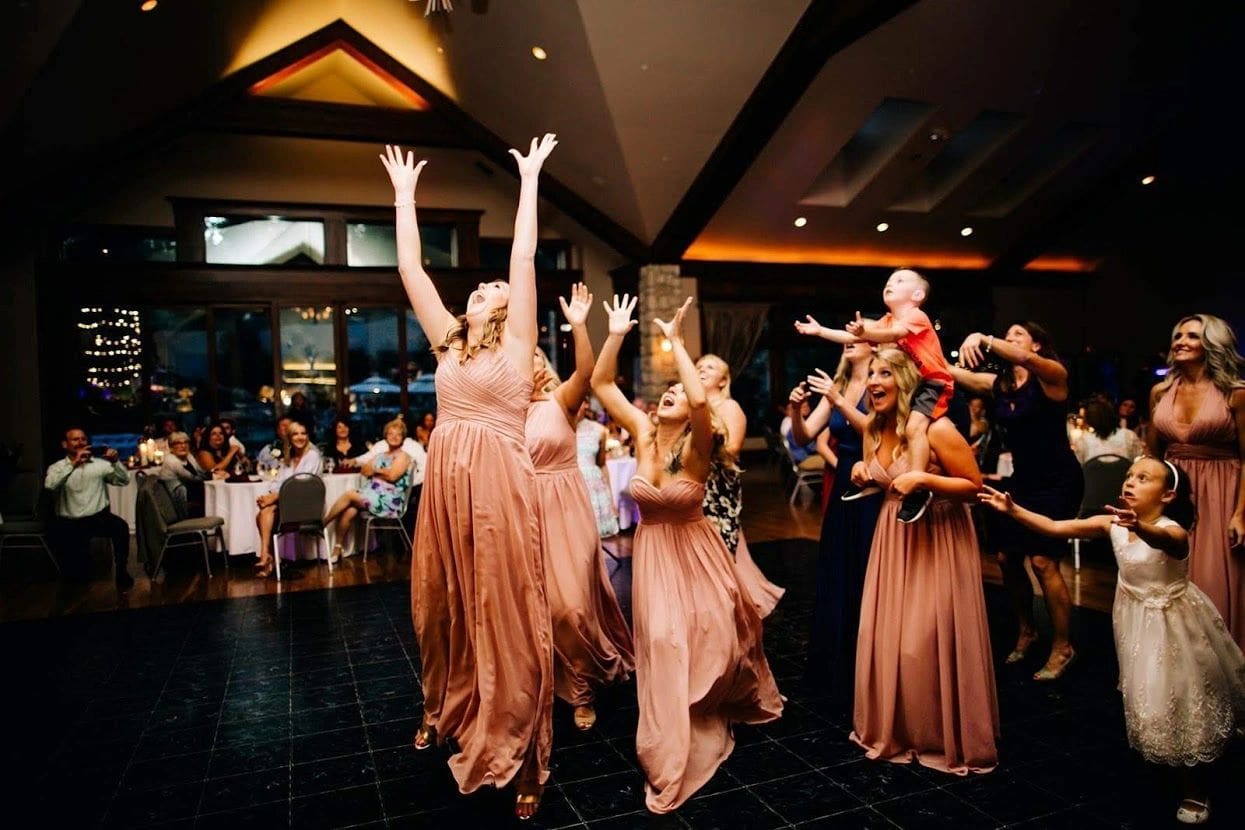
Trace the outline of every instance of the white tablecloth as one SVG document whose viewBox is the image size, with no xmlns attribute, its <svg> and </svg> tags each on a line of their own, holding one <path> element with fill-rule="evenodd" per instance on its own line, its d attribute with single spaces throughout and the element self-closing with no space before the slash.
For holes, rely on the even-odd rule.
<svg viewBox="0 0 1245 830">
<path fill-rule="evenodd" d="M 636 474 L 637 463 L 633 455 L 614 458 L 608 458 L 606 463 L 614 500 L 618 510 L 620 529 L 626 529 L 639 522 L 640 516 L 638 507 L 631 496 L 629 487 L 632 477 Z"/>
<path fill-rule="evenodd" d="M 131 534 L 135 534 L 136 520 L 137 471 L 130 470 L 129 475 L 129 482 L 124 485 L 115 485 L 109 484 L 106 488 L 109 501 L 109 508 L 111 513 L 122 518 L 127 522 Z"/>
<path fill-rule="evenodd" d="M 205 483 L 205 515 L 218 516 L 225 520 L 224 533 L 230 554 L 235 555 L 258 552 L 260 539 L 255 519 L 258 514 L 257 497 L 269 491 L 270 485 L 268 481 L 237 483 L 214 480 Z M 283 538 L 281 553 L 285 559 L 302 559 L 323 558 L 328 554 L 317 541 L 307 537 L 296 542 L 292 534 Z M 363 478 L 355 473 L 323 475 L 326 489 L 325 510 L 348 490 L 361 487 Z M 355 552 L 355 539 L 354 535 L 343 542 L 343 553 L 348 556 Z M 329 545 L 336 544 L 334 527 L 330 526 L 328 532 Z M 356 518 L 355 529 L 363 524 Z"/>
</svg>

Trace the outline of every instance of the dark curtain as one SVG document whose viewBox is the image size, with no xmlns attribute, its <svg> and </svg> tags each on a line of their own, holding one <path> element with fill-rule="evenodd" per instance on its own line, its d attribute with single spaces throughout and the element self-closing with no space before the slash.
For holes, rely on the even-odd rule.
<svg viewBox="0 0 1245 830">
<path fill-rule="evenodd" d="M 728 364 L 732 376 L 737 377 L 747 368 L 752 358 L 766 322 L 770 305 L 763 303 L 706 303 L 702 305 L 704 329 L 704 352 L 717 354 Z"/>
</svg>

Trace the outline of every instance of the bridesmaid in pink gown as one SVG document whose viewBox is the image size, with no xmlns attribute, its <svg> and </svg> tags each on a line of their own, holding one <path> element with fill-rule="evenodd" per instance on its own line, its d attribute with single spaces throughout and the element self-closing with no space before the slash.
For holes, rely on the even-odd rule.
<svg viewBox="0 0 1245 830">
<path fill-rule="evenodd" d="M 636 323 L 629 318 L 636 302 L 625 297 L 609 308 L 609 335 L 593 374 L 593 390 L 614 419 L 635 438 L 638 471 L 629 486 L 642 512 L 633 543 L 633 609 L 639 713 L 635 750 L 646 779 L 646 807 L 656 814 L 677 809 L 711 778 L 733 749 L 732 723 L 764 723 L 780 717 L 783 703 L 762 649 L 762 620 L 739 580 L 724 541 L 703 513 L 704 486 L 715 452 L 720 452 L 721 434 L 715 434 L 705 392 L 682 340 L 682 321 L 692 301 L 689 297 L 671 322 L 655 321 L 672 344 L 681 382 L 662 395 L 655 425 L 629 402 L 615 384 L 618 352 L 626 332 Z"/>
<path fill-rule="evenodd" d="M 552 640 L 537 515 L 535 473 L 524 443 L 524 427 L 532 389 L 531 362 L 537 336 L 534 256 L 537 236 L 537 191 L 540 168 L 556 144 L 552 134 L 533 140 L 527 156 L 513 150 L 521 180 L 508 282 L 481 283 L 468 299 L 465 315 L 456 318 L 446 309 L 422 262 L 413 195 L 423 163 L 391 146 L 381 158 L 394 186 L 399 271 L 419 322 L 437 352 L 438 423 L 429 440 L 426 476 L 416 530 L 412 568 L 412 615 L 420 652 L 425 714 L 413 742 L 418 751 L 436 742 L 451 742 L 450 768 L 462 793 L 516 783 L 516 816 L 527 820 L 536 812 L 548 773 L 553 691 Z"/>
<path fill-rule="evenodd" d="M 1147 434 L 1148 454 L 1172 461 L 1189 477 L 1198 518 L 1190 533 L 1189 577 L 1214 603 L 1237 645 L 1245 648 L 1245 530 L 1245 470 L 1241 467 L 1245 451 L 1245 385 L 1240 378 L 1245 362 L 1237 351 L 1236 336 L 1225 321 L 1211 315 L 1199 314 L 1181 319 L 1173 329 L 1167 378 L 1151 392 L 1151 427 Z"/>
<path fill-rule="evenodd" d="M 904 353 L 893 348 L 880 351 L 872 360 L 866 393 L 873 409 L 865 435 L 865 461 L 858 462 L 851 477 L 858 486 L 872 482 L 888 491 L 878 521 L 867 566 L 857 646 L 853 740 L 862 746 L 870 759 L 918 763 L 948 773 L 987 772 L 997 765 L 998 710 L 976 535 L 965 502 L 974 501 L 982 481 L 971 449 L 948 418 L 939 419 L 930 425 L 931 465 L 927 472 L 909 472 L 901 435 L 899 401 L 908 401 L 920 378 L 916 368 Z M 936 494 L 922 522 L 906 525 L 895 521 L 903 496 L 921 487 Z"/>
<path fill-rule="evenodd" d="M 575 342 L 576 371 L 564 382 L 559 383 L 542 351 L 536 349 L 534 362 L 535 386 L 526 424 L 526 444 L 536 469 L 536 499 L 539 510 L 541 538 L 553 634 L 555 695 L 574 707 L 574 724 L 581 732 L 590 729 L 597 719 L 593 704 L 596 689 L 627 679 L 634 667 L 632 638 L 611 585 L 605 565 L 595 513 L 584 478 L 578 464 L 577 439 L 572 423 L 588 390 L 594 361 L 585 323 L 593 298 L 583 283 L 574 286 L 570 304 L 559 298 Z"/>
</svg>

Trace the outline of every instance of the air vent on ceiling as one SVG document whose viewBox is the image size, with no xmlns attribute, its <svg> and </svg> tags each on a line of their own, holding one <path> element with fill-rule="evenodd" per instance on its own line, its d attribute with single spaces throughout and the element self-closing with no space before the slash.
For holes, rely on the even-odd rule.
<svg viewBox="0 0 1245 830">
<path fill-rule="evenodd" d="M 875 109 L 808 189 L 800 204 L 834 207 L 846 207 L 890 161 L 923 125 L 935 108 L 927 103 L 887 98 Z"/>
</svg>

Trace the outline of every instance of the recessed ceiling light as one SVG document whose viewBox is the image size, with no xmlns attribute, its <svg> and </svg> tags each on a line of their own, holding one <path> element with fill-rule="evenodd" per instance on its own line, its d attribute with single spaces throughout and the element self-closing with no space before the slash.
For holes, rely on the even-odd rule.
<svg viewBox="0 0 1245 830">
<path fill-rule="evenodd" d="M 444 54 L 444 47 L 440 46 L 436 46 L 436 52 L 439 54 Z"/>
<path fill-rule="evenodd" d="M 876 229 L 879 232 L 886 232 L 889 228 L 889 224 L 886 222 L 882 222 L 877 224 Z"/>
<path fill-rule="evenodd" d="M 547 59 L 548 55 L 545 49 L 539 46 L 533 46 L 531 50 L 532 56 L 536 59 L 542 61 Z"/>
<path fill-rule="evenodd" d="M 802 216 L 795 218 L 794 223 L 793 223 L 795 227 L 800 228 L 804 227 L 807 223 L 807 218 Z"/>
<path fill-rule="evenodd" d="M 973 228 L 967 226 L 962 228 L 960 232 L 961 236 L 966 237 L 973 235 Z"/>
<path fill-rule="evenodd" d="M 143 12 L 148 12 L 154 10 L 158 4 L 158 0 L 144 0 L 140 6 L 140 10 Z"/>
<path fill-rule="evenodd" d="M 1156 181 L 1156 177 L 1153 175 L 1147 175 L 1141 179 L 1141 184 L 1144 186 L 1148 186 Z"/>
</svg>

